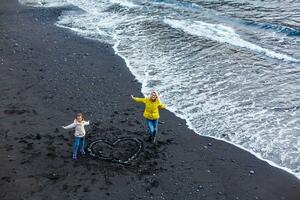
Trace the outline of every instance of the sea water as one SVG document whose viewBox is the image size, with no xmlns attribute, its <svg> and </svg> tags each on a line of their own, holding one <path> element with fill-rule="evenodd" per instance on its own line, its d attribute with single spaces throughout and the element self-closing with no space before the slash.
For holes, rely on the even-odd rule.
<svg viewBox="0 0 300 200">
<path fill-rule="evenodd" d="M 72 5 L 80 9 L 64 11 L 57 21 L 56 25 L 73 31 L 82 36 L 110 44 L 114 47 L 116 53 L 122 57 L 138 81 L 142 82 L 142 91 L 146 96 L 152 88 L 157 89 L 170 110 L 180 117 L 186 120 L 189 127 L 199 134 L 224 140 L 249 151 L 258 157 L 267 161 L 271 164 L 284 169 L 300 177 L 300 14 L 300 1 L 294 0 L 279 1 L 271 0 L 134 0 L 19 0 L 25 4 L 47 7 Z"/>
</svg>

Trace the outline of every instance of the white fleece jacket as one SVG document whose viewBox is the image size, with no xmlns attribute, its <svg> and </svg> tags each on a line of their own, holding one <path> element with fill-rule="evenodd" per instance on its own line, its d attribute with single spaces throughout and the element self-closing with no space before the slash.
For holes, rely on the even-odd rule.
<svg viewBox="0 0 300 200">
<path fill-rule="evenodd" d="M 75 128 L 75 137 L 84 137 L 86 133 L 84 126 L 87 125 L 89 125 L 89 121 L 82 121 L 80 124 L 77 120 L 73 120 L 75 121 L 71 124 L 67 126 L 63 126 L 64 129 L 68 129 Z"/>
</svg>

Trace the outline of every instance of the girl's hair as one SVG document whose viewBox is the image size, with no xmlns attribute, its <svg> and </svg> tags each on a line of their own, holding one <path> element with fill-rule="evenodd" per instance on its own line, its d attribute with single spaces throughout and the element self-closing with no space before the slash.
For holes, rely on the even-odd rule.
<svg viewBox="0 0 300 200">
<path fill-rule="evenodd" d="M 75 117 L 76 120 L 77 118 L 77 117 L 81 116 L 82 117 L 82 121 L 84 121 L 84 118 L 83 113 L 79 112 L 81 113 L 77 113 Z"/>
</svg>

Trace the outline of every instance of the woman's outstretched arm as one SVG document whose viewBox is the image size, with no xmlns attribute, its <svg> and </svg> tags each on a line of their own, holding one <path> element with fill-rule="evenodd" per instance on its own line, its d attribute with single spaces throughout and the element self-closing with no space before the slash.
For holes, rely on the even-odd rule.
<svg viewBox="0 0 300 200">
<path fill-rule="evenodd" d="M 165 109 L 167 107 L 166 104 L 160 103 L 158 107 L 161 109 Z"/>
<path fill-rule="evenodd" d="M 141 103 L 145 103 L 145 98 L 142 98 L 134 97 L 132 94 L 131 97 L 135 102 Z"/>
</svg>

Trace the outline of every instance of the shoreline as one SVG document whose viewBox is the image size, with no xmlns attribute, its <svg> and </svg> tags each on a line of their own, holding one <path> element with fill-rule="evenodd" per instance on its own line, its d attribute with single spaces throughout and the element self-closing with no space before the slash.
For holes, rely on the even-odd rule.
<svg viewBox="0 0 300 200">
<path fill-rule="evenodd" d="M 206 137 L 214 139 L 228 143 L 241 149 L 242 150 L 246 151 L 255 156 L 256 158 L 266 162 L 272 166 L 279 169 L 286 171 L 300 180 L 300 173 L 296 173 L 292 172 L 292 170 L 286 167 L 281 166 L 270 160 L 264 158 L 259 154 L 238 144 L 232 142 L 222 138 L 211 136 L 206 135 L 202 135 L 196 131 L 195 127 L 194 129 L 191 123 L 187 122 L 184 116 L 179 116 L 181 115 L 176 114 L 176 112 L 172 111 L 167 108 L 168 111 L 172 113 L 177 117 L 185 121 L 185 125 L 196 134 L 202 137 Z M 116 44 L 112 46 L 114 53 L 120 57 L 124 60 L 126 66 L 135 78 L 135 80 L 139 80 L 138 79 L 134 74 L 128 61 L 125 56 L 119 53 L 117 48 L 118 44 Z M 90 40 L 101 43 L 102 42 L 96 39 L 83 36 L 78 33 L 70 28 L 61 26 L 55 24 L 56 26 L 71 32 L 71 34 L 74 34 L 80 37 Z M 143 82 L 138 81 L 142 87 Z"/>
<path fill-rule="evenodd" d="M 237 147 L 241 149 L 242 150 L 246 151 L 255 156 L 256 158 L 266 162 L 272 166 L 279 169 L 283 170 L 289 173 L 294 176 L 300 180 L 300 173 L 297 174 L 297 173 L 292 172 L 292 170 L 286 167 L 283 167 L 270 160 L 264 158 L 259 154 L 254 152 L 254 151 L 247 149 L 244 147 L 240 145 L 224 139 L 212 136 L 205 135 L 201 135 L 201 134 L 197 132 L 195 128 L 193 128 L 192 124 L 186 121 L 186 119 L 182 116 L 179 115 L 172 111 L 167 108 L 168 111 L 172 113 L 177 117 L 185 121 L 185 125 L 196 134 L 202 137 L 206 137 L 221 141 L 222 141 Z M 120 54 L 118 54 L 116 49 L 114 46 L 113 48 L 117 55 L 118 55 L 125 61 L 126 65 L 126 67 L 128 67 L 131 72 L 130 68 L 128 65 L 128 63 L 125 57 Z M 80 35 L 75 32 L 76 31 L 71 30 L 73 33 L 74 34 Z M 142 85 L 141 81 L 140 84 Z M 137 79 L 136 76 L 135 79 Z M 83 37 L 85 36 L 80 36 Z M 90 38 L 85 38 L 88 39 Z M 62 28 L 64 28 L 63 26 Z M 65 29 L 67 29 L 66 27 Z"/>
<path fill-rule="evenodd" d="M 2 66 L 1 90 L 4 95 L 0 100 L 1 106 L 0 117 L 7 123 L 0 123 L 2 143 L 0 147 L 2 168 L 0 175 L 0 196 L 4 199 L 15 199 L 19 197 L 26 199 L 55 199 L 59 198 L 76 199 L 185 199 L 260 199 L 296 199 L 300 193 L 300 181 L 292 175 L 274 167 L 243 150 L 228 143 L 199 135 L 187 128 L 184 121 L 169 111 L 162 111 L 161 118 L 164 123 L 159 125 L 160 132 L 158 146 L 145 142 L 145 127 L 142 115 L 143 107 L 130 101 L 129 94 L 141 95 L 140 89 L 141 85 L 134 78 L 124 60 L 115 54 L 112 47 L 80 37 L 54 25 L 56 18 L 64 8 L 29 8 L 6 0 L 1 3 L 0 13 L 3 17 L 0 21 L 2 28 L 0 34 Z M 119 137 L 137 137 L 143 141 L 144 148 L 131 167 L 125 167 L 85 157 L 75 163 L 71 159 L 73 132 L 68 133 L 58 128 L 72 120 L 72 116 L 79 111 L 84 111 L 87 119 L 92 120 L 93 124 L 90 128 L 88 139 L 92 142 L 96 138 L 104 138 L 113 140 Z M 79 103 L 76 99 L 83 99 Z"/>
</svg>

